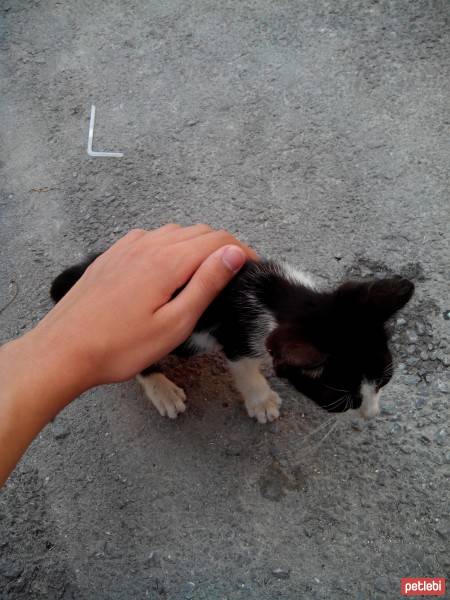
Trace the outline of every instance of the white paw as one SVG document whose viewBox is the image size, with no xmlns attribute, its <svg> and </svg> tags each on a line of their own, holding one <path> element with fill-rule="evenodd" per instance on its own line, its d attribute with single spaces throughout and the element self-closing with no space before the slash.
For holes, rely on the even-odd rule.
<svg viewBox="0 0 450 600">
<path fill-rule="evenodd" d="M 247 401 L 245 406 L 250 417 L 255 417 L 259 423 L 264 423 L 273 421 L 279 417 L 279 408 L 281 405 L 281 400 L 277 393 L 271 390 L 269 390 L 265 397 L 262 399 Z"/>
<path fill-rule="evenodd" d="M 186 397 L 184 390 L 179 387 L 162 374 L 158 373 L 147 377 L 137 376 L 143 386 L 147 396 L 159 412 L 161 416 L 167 416 L 172 419 L 177 418 L 178 414 L 184 412 L 186 409 L 185 401 Z"/>
<path fill-rule="evenodd" d="M 178 414 L 183 412 L 186 410 L 186 406 L 184 402 L 186 399 L 186 395 L 183 389 L 182 389 L 168 379 L 167 383 L 160 394 L 154 394 L 151 399 L 161 416 L 167 416 L 172 419 L 177 418 Z"/>
</svg>

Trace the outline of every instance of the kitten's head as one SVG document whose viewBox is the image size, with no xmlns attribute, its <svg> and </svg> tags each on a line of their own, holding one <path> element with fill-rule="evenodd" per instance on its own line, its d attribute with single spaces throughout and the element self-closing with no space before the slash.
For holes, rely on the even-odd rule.
<svg viewBox="0 0 450 600">
<path fill-rule="evenodd" d="M 302 392 L 328 411 L 341 412 L 350 408 L 359 409 L 364 417 L 369 418 L 378 414 L 380 390 L 392 378 L 393 366 L 392 357 L 388 345 L 388 336 L 385 325 L 386 321 L 409 301 L 414 291 L 414 284 L 405 278 L 396 278 L 361 282 L 349 281 L 339 286 L 335 291 L 328 294 L 318 294 L 311 303 L 302 306 L 298 314 L 293 314 L 267 337 L 266 346 L 273 359 L 274 368 L 278 376 L 287 378 Z"/>
</svg>

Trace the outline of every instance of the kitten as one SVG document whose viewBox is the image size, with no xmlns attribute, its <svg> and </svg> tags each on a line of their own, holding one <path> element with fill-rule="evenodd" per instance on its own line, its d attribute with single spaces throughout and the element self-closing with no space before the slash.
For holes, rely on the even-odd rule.
<svg viewBox="0 0 450 600">
<path fill-rule="evenodd" d="M 272 261 L 248 262 L 205 311 L 188 340 L 173 351 L 175 355 L 186 356 L 220 349 L 225 355 L 236 386 L 243 397 L 248 414 L 262 423 L 278 419 L 281 401 L 260 371 L 261 362 L 269 353 L 277 376 L 286 378 L 298 389 L 328 411 L 336 412 L 359 408 L 361 415 L 367 418 L 375 416 L 379 410 L 380 389 L 392 378 L 393 365 L 385 322 L 408 302 L 414 291 L 413 283 L 401 277 L 358 282 L 349 280 L 331 291 L 322 291 L 309 276 L 284 263 Z M 157 365 L 152 365 L 137 376 L 147 395 L 161 415 L 174 418 L 186 408 L 184 391 L 168 379 Z M 56 303 L 81 276 L 96 256 L 91 256 L 85 262 L 65 270 L 53 281 L 51 295 Z"/>
</svg>

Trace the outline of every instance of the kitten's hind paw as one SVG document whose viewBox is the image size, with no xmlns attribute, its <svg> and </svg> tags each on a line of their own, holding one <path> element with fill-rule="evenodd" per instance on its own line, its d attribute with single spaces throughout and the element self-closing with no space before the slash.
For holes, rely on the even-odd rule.
<svg viewBox="0 0 450 600">
<path fill-rule="evenodd" d="M 279 409 L 281 405 L 281 400 L 277 393 L 270 389 L 265 397 L 256 401 L 250 401 L 246 402 L 246 408 L 250 417 L 256 418 L 258 422 L 262 424 L 276 420 L 280 416 Z"/>
</svg>

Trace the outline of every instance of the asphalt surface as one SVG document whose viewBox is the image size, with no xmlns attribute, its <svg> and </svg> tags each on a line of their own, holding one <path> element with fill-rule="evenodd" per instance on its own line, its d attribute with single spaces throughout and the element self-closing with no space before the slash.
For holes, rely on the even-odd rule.
<svg viewBox="0 0 450 600">
<path fill-rule="evenodd" d="M 229 229 L 267 256 L 287 259 L 330 285 L 349 275 L 360 277 L 397 273 L 413 277 L 418 291 L 395 325 L 396 376 L 385 390 L 382 415 L 366 424 L 349 414 L 330 418 L 280 381 L 271 381 L 284 400 L 282 416 L 275 425 L 259 426 L 245 415 L 220 356 L 197 359 L 184 366 L 170 359 L 168 366 L 174 380 L 188 391 L 189 411 L 175 422 L 164 420 L 149 406 L 136 382 L 95 389 L 71 405 L 35 441 L 0 495 L 0 599 L 165 599 L 170 600 L 397 599 L 402 576 L 445 576 L 449 571 L 449 319 L 448 145 L 449 107 L 449 6 L 445 0 L 377 1 L 162 1 L 1 1 L 0 111 L 2 127 L 0 209 L 0 307 L 0 333 L 2 342 L 27 330 L 50 308 L 48 289 L 53 276 L 89 251 L 101 249 L 132 227 L 155 227 L 167 222 L 204 222 Z M 90 104 L 97 105 L 94 150 L 124 151 L 123 159 L 89 158 L 86 149 Z"/>
</svg>

